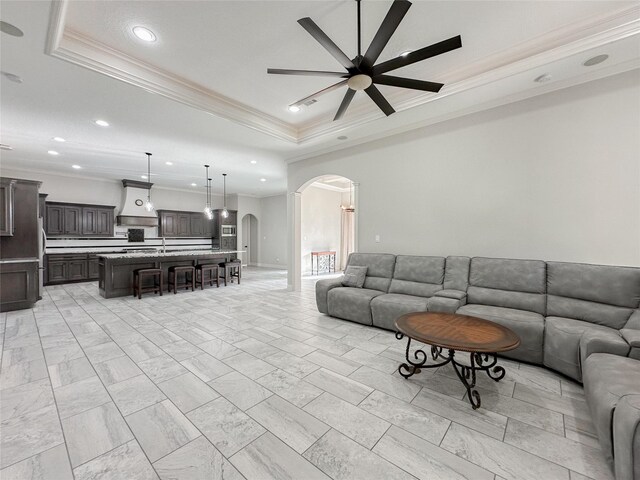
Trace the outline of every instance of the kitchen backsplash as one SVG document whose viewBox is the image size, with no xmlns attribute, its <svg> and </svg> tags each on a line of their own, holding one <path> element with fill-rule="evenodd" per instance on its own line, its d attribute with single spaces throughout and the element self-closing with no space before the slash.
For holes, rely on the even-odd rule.
<svg viewBox="0 0 640 480">
<path fill-rule="evenodd" d="M 156 230 L 154 229 L 145 229 L 145 242 L 128 242 L 125 229 L 125 234 L 107 238 L 49 238 L 46 242 L 46 249 L 45 253 L 49 254 L 56 253 L 75 253 L 110 252 L 121 251 L 125 249 L 162 247 L 162 238 L 154 237 L 147 237 L 147 230 Z M 167 250 L 173 250 L 211 248 L 211 238 L 165 238 Z"/>
</svg>

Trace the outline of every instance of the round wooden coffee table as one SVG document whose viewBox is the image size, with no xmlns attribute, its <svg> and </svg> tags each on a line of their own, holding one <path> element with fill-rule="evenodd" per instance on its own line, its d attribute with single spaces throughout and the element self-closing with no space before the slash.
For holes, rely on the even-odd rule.
<svg viewBox="0 0 640 480">
<path fill-rule="evenodd" d="M 481 406 L 480 396 L 476 389 L 476 372 L 485 371 L 490 378 L 497 382 L 505 376 L 505 369 L 497 364 L 497 353 L 515 349 L 520 343 L 519 337 L 512 331 L 506 327 L 484 319 L 465 315 L 430 312 L 416 312 L 403 315 L 396 320 L 395 325 L 397 331 L 396 338 L 400 340 L 407 336 L 406 363 L 401 364 L 398 371 L 406 379 L 417 373 L 423 368 L 435 368 L 451 363 L 457 375 L 467 390 L 467 396 L 474 410 Z M 440 362 L 427 365 L 428 356 L 425 350 L 417 349 L 413 352 L 413 361 L 410 355 L 411 339 L 430 345 L 432 360 Z M 470 365 L 460 363 L 454 358 L 457 351 L 468 352 L 470 356 Z M 448 354 L 443 354 L 443 349 L 448 350 Z"/>
</svg>

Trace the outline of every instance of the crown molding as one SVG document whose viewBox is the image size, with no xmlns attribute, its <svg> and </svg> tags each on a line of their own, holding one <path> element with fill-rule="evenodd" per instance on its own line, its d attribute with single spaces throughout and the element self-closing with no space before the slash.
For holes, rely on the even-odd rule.
<svg viewBox="0 0 640 480">
<path fill-rule="evenodd" d="M 190 81 L 118 51 L 89 37 L 67 28 L 65 22 L 69 0 L 52 0 L 45 53 L 84 67 L 200 110 L 288 142 L 302 144 L 330 135 L 334 135 L 381 118 L 382 114 L 370 104 L 350 110 L 348 118 L 332 123 L 329 117 L 319 118 L 311 123 L 298 127 Z M 437 94 L 422 94 L 400 91 L 392 97 L 395 110 L 400 112 L 506 78 L 588 50 L 636 35 L 640 34 L 640 5 L 633 5 L 613 12 L 584 20 L 551 32 L 447 73 L 442 79 L 446 86 Z M 412 125 L 403 128 L 407 130 L 417 128 Z"/>
</svg>

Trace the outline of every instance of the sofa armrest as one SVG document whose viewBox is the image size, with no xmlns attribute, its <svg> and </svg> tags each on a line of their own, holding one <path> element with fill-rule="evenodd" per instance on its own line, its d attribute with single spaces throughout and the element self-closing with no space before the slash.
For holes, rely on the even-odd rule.
<svg viewBox="0 0 640 480">
<path fill-rule="evenodd" d="M 619 330 L 624 340 L 632 347 L 640 347 L 640 330 L 630 329 L 624 328 L 626 329 Z"/>
<path fill-rule="evenodd" d="M 626 357 L 630 349 L 629 345 L 622 337 L 617 330 L 613 330 L 589 329 L 583 333 L 579 345 L 580 353 L 581 369 L 589 355 L 596 353 L 608 353 Z"/>
<path fill-rule="evenodd" d="M 449 289 L 445 289 L 436 292 L 433 296 L 448 298 L 460 301 L 460 306 L 465 305 L 466 301 L 467 294 L 465 291 L 459 290 Z"/>
<path fill-rule="evenodd" d="M 640 395 L 626 395 L 620 399 L 614 412 L 613 421 L 614 454 L 615 474 L 617 480 L 632 480 L 640 478 Z"/>
<path fill-rule="evenodd" d="M 342 277 L 338 278 L 318 280 L 315 285 L 316 291 L 316 301 L 318 310 L 322 313 L 328 314 L 328 308 L 327 299 L 329 291 L 334 288 L 342 286 Z"/>
<path fill-rule="evenodd" d="M 452 298 L 435 295 L 427 299 L 427 311 L 432 312 L 455 313 L 457 309 L 464 305 L 464 300 L 460 300 Z"/>
</svg>

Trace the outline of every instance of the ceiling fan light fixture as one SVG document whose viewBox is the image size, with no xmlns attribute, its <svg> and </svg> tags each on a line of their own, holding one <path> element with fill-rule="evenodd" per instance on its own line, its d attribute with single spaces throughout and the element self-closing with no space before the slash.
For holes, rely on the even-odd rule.
<svg viewBox="0 0 640 480">
<path fill-rule="evenodd" d="M 368 89 L 372 85 L 373 81 L 371 77 L 367 75 L 363 74 L 357 74 L 348 79 L 347 84 L 349 88 L 356 91 Z"/>
</svg>

